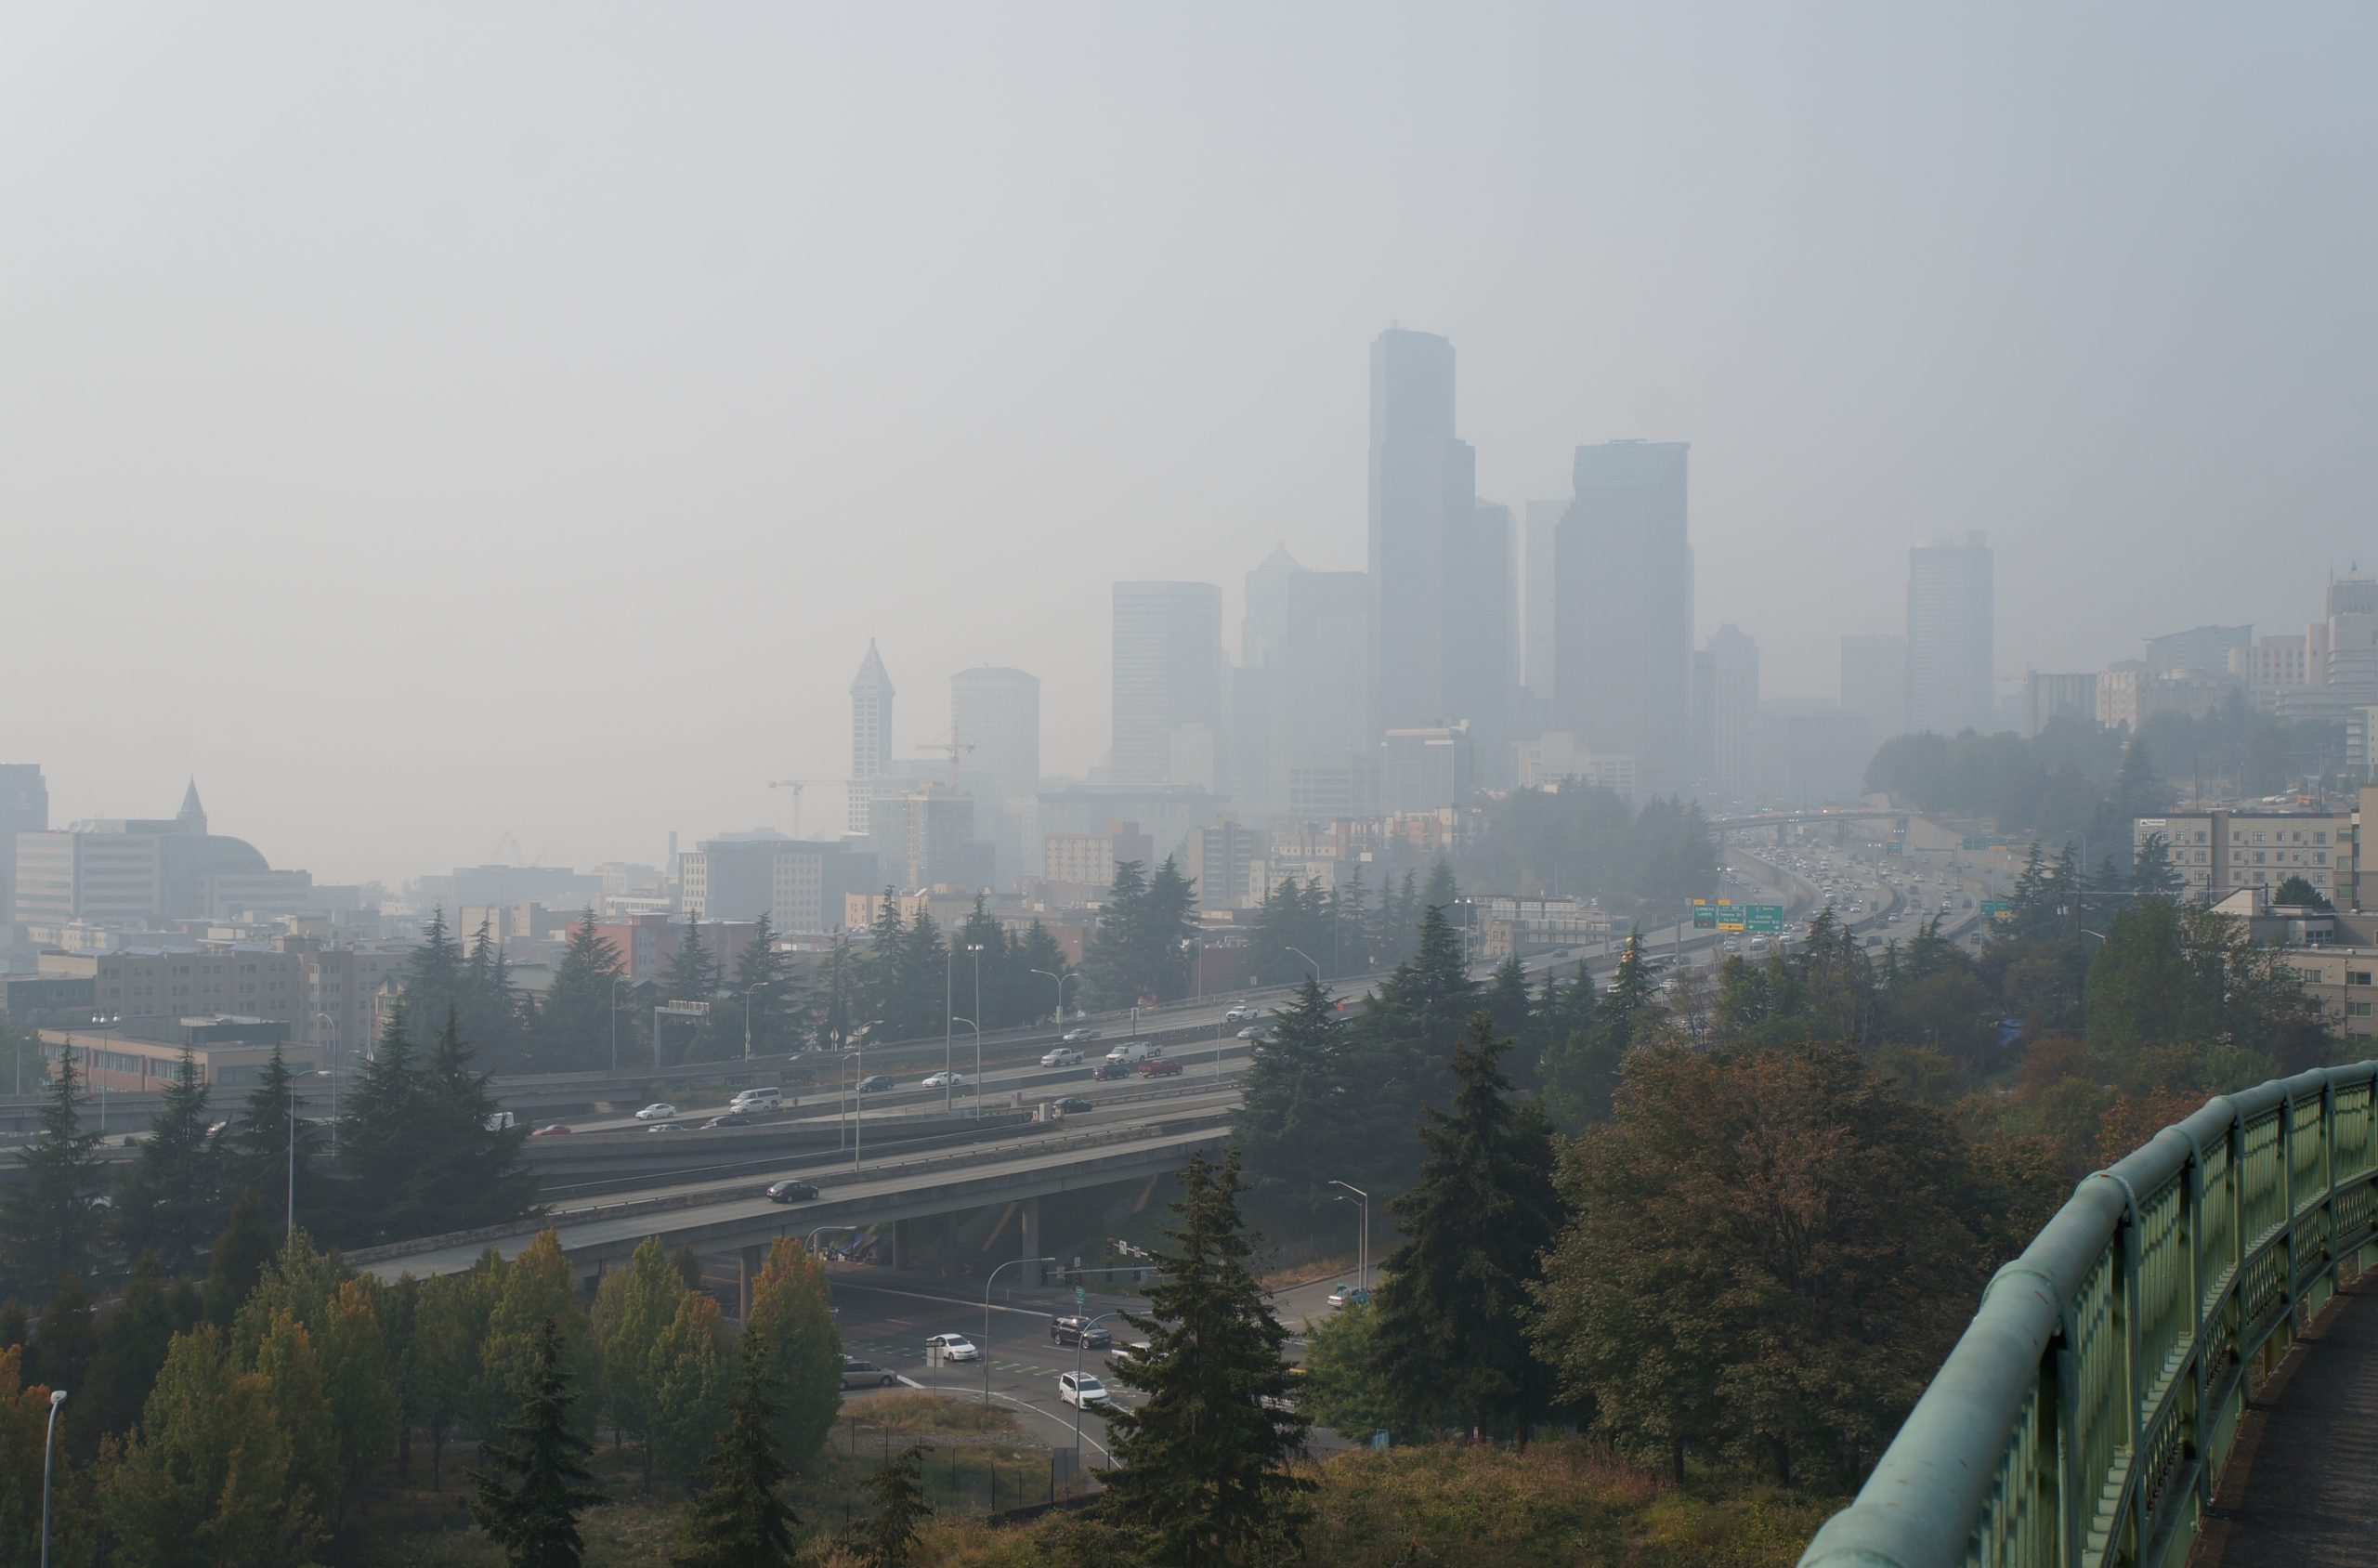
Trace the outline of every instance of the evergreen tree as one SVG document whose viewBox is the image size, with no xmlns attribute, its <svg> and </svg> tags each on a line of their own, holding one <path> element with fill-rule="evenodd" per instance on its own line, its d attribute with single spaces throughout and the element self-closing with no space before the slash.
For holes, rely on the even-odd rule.
<svg viewBox="0 0 2378 1568">
<path fill-rule="evenodd" d="M 137 1257 L 122 1297 L 98 1326 L 96 1354 L 85 1389 L 70 1384 L 95 1444 L 99 1435 L 128 1433 L 139 1418 L 142 1405 L 163 1366 L 176 1329 L 166 1298 L 163 1267 L 154 1254 L 144 1250 Z"/>
<path fill-rule="evenodd" d="M 205 1320 L 218 1327 L 229 1328 L 241 1305 L 254 1290 L 279 1248 L 279 1232 L 265 1225 L 256 1194 L 246 1188 L 234 1199 L 224 1227 L 211 1248 L 209 1274 L 203 1290 Z"/>
<path fill-rule="evenodd" d="M 1562 1128 L 1574 1129 L 1608 1117 L 1619 1073 L 1627 1055 L 1645 1042 L 1657 1013 L 1657 998 L 1639 932 L 1630 933 L 1610 990 L 1593 1004 L 1590 1026 L 1570 1031 L 1558 1052 L 1548 1060 L 1545 1074 L 1547 1106 Z"/>
<path fill-rule="evenodd" d="M 294 1224 L 317 1226 L 326 1215 L 329 1198 L 315 1164 L 324 1143 L 320 1128 L 303 1116 L 295 1076 L 288 1066 L 279 1045 L 229 1129 L 227 1171 L 233 1183 L 253 1192 L 272 1209 L 288 1209 L 294 1182 Z M 293 1218 L 283 1212 L 284 1226 Z"/>
<path fill-rule="evenodd" d="M 466 998 L 464 954 L 459 944 L 450 935 L 441 907 L 434 909 L 432 921 L 424 928 L 423 942 L 409 954 L 401 992 L 405 1006 L 414 1018 L 433 1020 L 444 1017 L 450 1009 L 461 1009 Z"/>
<path fill-rule="evenodd" d="M 668 1000 L 705 1003 L 712 1000 L 719 992 L 719 972 L 714 959 L 702 942 L 699 921 L 688 916 L 677 949 L 664 973 L 661 989 Z"/>
<path fill-rule="evenodd" d="M 924 1498 L 922 1472 L 923 1445 L 912 1444 L 879 1466 L 866 1484 L 875 1505 L 869 1514 L 845 1534 L 844 1542 L 863 1568 L 913 1568 L 923 1525 L 934 1511 Z"/>
<path fill-rule="evenodd" d="M 1451 1113 L 1427 1108 L 1421 1135 L 1427 1152 L 1417 1183 L 1390 1204 L 1405 1239 L 1382 1268 L 1375 1349 L 1381 1379 L 1406 1393 L 1424 1417 L 1438 1410 L 1477 1436 L 1510 1428 L 1523 1442 L 1549 1398 L 1522 1334 L 1539 1253 L 1551 1245 L 1562 1222 L 1559 1200 L 1550 1184 L 1551 1142 L 1548 1126 L 1532 1104 L 1514 1111 L 1499 1065 L 1509 1042 L 1496 1039 L 1491 1019 L 1481 1014 L 1453 1053 L 1456 1090 Z"/>
<path fill-rule="evenodd" d="M 47 1098 L 32 1141 L 15 1151 L 19 1179 L 0 1191 L 0 1270 L 5 1270 L 10 1288 L 37 1300 L 67 1274 L 80 1274 L 94 1266 L 105 1177 L 97 1155 L 100 1133 L 84 1129 L 82 1080 L 70 1051 L 61 1051 L 52 1072 Z"/>
<path fill-rule="evenodd" d="M 425 1183 L 436 1174 L 423 1156 L 425 1121 L 425 1088 L 417 1053 L 407 1028 L 405 1009 L 399 1007 L 385 1023 L 373 1055 L 364 1063 L 345 1103 L 337 1163 L 342 1181 L 343 1234 L 355 1242 L 369 1243 L 435 1233 L 440 1228 L 431 1221 Z"/>
<path fill-rule="evenodd" d="M 583 1548 L 577 1519 L 586 1509 L 607 1503 L 608 1495 L 586 1484 L 594 1479 L 585 1463 L 593 1444 L 574 1429 L 568 1409 L 576 1401 L 555 1321 L 548 1316 L 538 1327 L 520 1410 L 501 1428 L 507 1442 L 483 1446 L 483 1469 L 473 1473 L 476 1493 L 471 1510 L 476 1522 L 502 1548 L 511 1568 L 580 1568 Z"/>
<path fill-rule="evenodd" d="M 26 1374 L 54 1388 L 82 1388 L 98 1352 L 91 1300 L 80 1274 L 70 1272 L 60 1276 L 33 1326 Z"/>
<path fill-rule="evenodd" d="M 491 1127 L 497 1106 L 486 1074 L 476 1071 L 475 1053 L 451 1013 L 424 1067 L 420 1093 L 419 1142 L 412 1155 L 424 1166 L 421 1191 L 429 1228 L 435 1231 L 467 1229 L 516 1219 L 531 1211 L 538 1181 L 525 1164 L 526 1127 Z"/>
<path fill-rule="evenodd" d="M 2167 897 L 2176 895 L 2183 884 L 2181 876 L 2174 865 L 2170 843 L 2162 832 L 2151 832 L 2141 842 L 2135 858 L 2131 880 L 2133 886 L 2143 895 Z"/>
<path fill-rule="evenodd" d="M 1196 934 L 1196 889 L 1180 870 L 1175 856 L 1168 855 L 1151 877 L 1142 919 L 1143 930 L 1134 937 L 1139 958 L 1144 967 L 1143 987 L 1159 1003 L 1181 1000 L 1191 993 L 1187 945 Z"/>
<path fill-rule="evenodd" d="M 907 1010 L 901 997 L 901 962 L 906 945 L 906 925 L 896 889 L 888 885 L 880 893 L 867 947 L 853 968 L 856 1014 L 850 1026 L 875 1026 L 872 1038 L 878 1041 L 900 1036 L 898 1020 Z"/>
<path fill-rule="evenodd" d="M 1497 1038 L 1517 1042 L 1527 1030 L 1533 1010 L 1525 969 L 1520 958 L 1515 954 L 1508 957 L 1496 967 L 1481 1000 L 1481 1007 L 1493 1023 Z"/>
<path fill-rule="evenodd" d="M 539 1022 L 542 1063 L 549 1070 L 567 1071 L 608 1066 L 613 1035 L 612 1010 L 619 997 L 614 982 L 623 975 L 623 962 L 616 947 L 597 934 L 594 910 L 589 907 L 571 929 L 565 952 L 555 969 Z"/>
<path fill-rule="evenodd" d="M 717 1444 L 698 1469 L 694 1496 L 681 1525 L 679 1548 L 672 1559 L 674 1568 L 788 1568 L 796 1560 L 794 1533 L 800 1521 L 779 1492 L 790 1473 L 778 1450 L 777 1435 L 782 1415 L 770 1380 L 774 1364 L 766 1330 L 747 1327 L 739 1339 L 737 1379 L 725 1406 L 726 1423 Z"/>
<path fill-rule="evenodd" d="M 1427 908 L 1444 909 L 1456 905 L 1459 896 L 1457 883 L 1449 861 L 1441 856 L 1431 868 L 1419 902 Z"/>
<path fill-rule="evenodd" d="M 1338 1171 L 1352 1169 L 1361 1128 L 1343 1091 L 1349 1076 L 1347 1027 L 1331 995 L 1307 973 L 1295 1001 L 1276 1014 L 1262 1055 L 1256 1058 L 1246 1078 L 1243 1107 L 1236 1122 L 1237 1143 L 1255 1192 L 1269 1212 L 1292 1214 L 1311 1224 L 1323 1202 L 1325 1185 Z"/>
<path fill-rule="evenodd" d="M 1235 1150 L 1218 1168 L 1199 1149 L 1183 1169 L 1169 1248 L 1156 1253 L 1158 1279 L 1149 1291 L 1149 1315 L 1122 1314 L 1150 1343 L 1148 1353 L 1117 1366 L 1117 1380 L 1145 1395 L 1136 1406 L 1107 1417 L 1115 1466 L 1101 1472 L 1107 1491 L 1101 1508 L 1145 1544 L 1151 1560 L 1184 1568 L 1242 1561 L 1261 1553 L 1290 1554 L 1310 1515 L 1311 1481 L 1288 1472 L 1287 1462 L 1301 1447 L 1308 1421 L 1292 1405 L 1292 1377 L 1284 1355 L 1287 1336 L 1248 1263 L 1252 1249 L 1237 1205 L 1244 1188 Z"/>
<path fill-rule="evenodd" d="M 176 1273 L 188 1269 L 222 1223 L 218 1145 L 210 1131 L 209 1091 L 196 1071 L 193 1053 L 185 1046 L 176 1071 L 162 1092 L 163 1104 L 117 1187 L 113 1215 L 118 1239 L 128 1255 L 150 1249 L 171 1262 Z"/>
<path fill-rule="evenodd" d="M 767 913 L 760 914 L 750 939 L 737 960 L 734 975 L 726 986 L 727 1015 L 723 1024 L 733 1039 L 721 1042 L 732 1048 L 724 1054 L 740 1054 L 747 1037 L 752 1056 L 789 1056 L 798 1050 L 807 1027 L 808 1000 L 785 956 L 775 948 L 776 937 Z"/>
</svg>

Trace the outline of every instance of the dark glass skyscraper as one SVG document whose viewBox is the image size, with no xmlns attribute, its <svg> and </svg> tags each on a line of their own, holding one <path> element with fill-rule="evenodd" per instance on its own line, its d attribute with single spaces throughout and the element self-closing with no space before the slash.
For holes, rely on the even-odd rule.
<svg viewBox="0 0 2378 1568">
<path fill-rule="evenodd" d="M 1692 560 L 1687 528 L 1687 443 L 1627 440 L 1578 448 L 1574 464 L 1574 495 L 1556 534 L 1555 602 L 1556 712 L 1585 747 L 1594 752 L 1631 754 L 1645 791 L 1680 789 L 1691 754 L 1693 638 Z"/>
</svg>

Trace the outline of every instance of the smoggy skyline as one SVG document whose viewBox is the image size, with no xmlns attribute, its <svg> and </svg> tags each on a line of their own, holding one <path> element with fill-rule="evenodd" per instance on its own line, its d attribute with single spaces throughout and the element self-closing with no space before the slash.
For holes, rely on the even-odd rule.
<svg viewBox="0 0 2378 1568">
<path fill-rule="evenodd" d="M 1758 641 L 1768 696 L 1833 696 L 1841 634 L 1900 629 L 1909 546 L 1981 528 L 1996 552 L 1998 673 L 2103 666 L 2149 635 L 2215 620 L 2300 630 L 2330 570 L 2371 562 L 2372 169 L 2378 111 L 2357 82 L 2378 26 L 2364 7 L 2005 7 L 1960 16 L 1895 7 L 1206 7 L 1162 15 L 1080 7 L 881 11 L 523 6 L 498 12 L 234 7 L 19 7 L 0 27 L 0 580 L 7 588 L 0 759 L 43 764 L 58 818 L 166 814 L 194 774 L 218 827 L 326 880 L 404 876 L 488 858 L 503 832 L 555 864 L 659 856 L 665 838 L 791 819 L 772 777 L 842 778 L 849 761 L 848 684 L 871 635 L 900 690 L 897 757 L 946 727 L 948 675 L 986 660 L 1040 676 L 1047 769 L 1079 774 L 1106 752 L 1109 584 L 1146 577 L 1220 582 L 1234 629 L 1244 574 L 1279 543 L 1319 569 L 1364 564 L 1367 346 L 1392 320 L 1451 339 L 1480 494 L 1512 506 L 1563 494 L 1575 446 L 1626 437 L 1690 441 L 1697 636 L 1731 621 Z M 839 790 L 818 788 L 804 824 L 838 820 Z"/>
</svg>

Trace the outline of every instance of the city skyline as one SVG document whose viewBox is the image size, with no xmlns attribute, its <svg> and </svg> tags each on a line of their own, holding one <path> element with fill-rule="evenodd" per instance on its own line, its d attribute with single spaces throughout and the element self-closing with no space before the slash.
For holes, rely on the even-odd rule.
<svg viewBox="0 0 2378 1568">
<path fill-rule="evenodd" d="M 655 855 L 663 834 L 790 816 L 772 778 L 843 777 L 846 672 L 869 634 L 898 645 L 904 743 L 945 730 L 946 676 L 986 660 L 1041 676 L 1047 767 L 1078 777 L 1106 750 L 1107 584 L 1140 578 L 1217 582 L 1231 625 L 1242 575 L 1277 543 L 1315 571 L 1363 566 L 1365 345 L 1398 320 L 1457 345 L 1477 492 L 1510 505 L 1561 493 L 1575 447 L 1636 437 L 1692 443 L 1697 640 L 1731 621 L 1759 641 L 1766 693 L 1830 697 L 1843 634 L 1888 630 L 1913 544 L 1979 527 L 2000 556 L 1998 673 L 2102 667 L 2146 632 L 2218 621 L 2292 626 L 2325 575 L 2361 555 L 2371 481 L 2338 461 L 2366 419 L 2371 214 L 2337 200 L 2378 111 L 2345 80 L 2378 20 L 2336 14 L 2285 72 L 2241 68 L 2217 115 L 2187 85 L 2208 62 L 2269 61 L 2267 28 L 2243 15 L 2145 30 L 2110 14 L 2066 20 L 2071 48 L 2044 58 L 2018 18 L 1613 20 L 1543 7 L 1439 24 L 1382 15 L 1353 54 L 1326 18 L 1278 17 L 1260 60 L 1211 27 L 1133 18 L 1088 33 L 950 15 L 927 45 L 882 18 L 745 21 L 625 20 L 554 74 L 546 15 L 497 19 L 460 55 L 428 20 L 390 15 L 302 37 L 229 17 L 161 73 L 126 30 L 68 10 L 13 20 L 0 61 L 0 163 L 23 219 L 5 302 L 6 564 L 25 581 L 73 582 L 96 540 L 114 556 L 104 634 L 64 592 L 18 601 L 24 647 L 72 652 L 74 681 L 20 683 L 5 713 L 8 756 L 42 759 L 63 814 L 132 814 L 158 781 L 199 774 L 225 820 L 274 821 L 286 858 L 343 881 L 480 858 L 509 830 L 559 860 Z M 255 668 L 263 647 L 204 612 L 237 602 L 271 627 L 278 692 L 311 723 L 242 729 L 229 674 L 198 700 L 153 673 L 203 621 L 226 669 Z M 2218 576 L 2195 571 L 2243 516 L 2271 543 Z M 2115 626 L 2091 584 L 2116 573 L 2152 620 Z M 634 648 L 597 683 L 561 679 L 572 649 Z M 1100 86 L 1149 58 L 1170 62 L 1145 94 Z M 254 589 L 298 570 L 320 586 L 259 607 Z M 2028 104 L 2023 137 L 1982 135 L 2010 99 Z M 672 668 L 678 649 L 735 673 L 699 682 Z M 667 747 L 620 743 L 651 719 L 671 724 Z M 974 239 L 963 255 L 930 238 L 954 219 Z M 625 75 L 646 112 L 615 114 Z"/>
</svg>

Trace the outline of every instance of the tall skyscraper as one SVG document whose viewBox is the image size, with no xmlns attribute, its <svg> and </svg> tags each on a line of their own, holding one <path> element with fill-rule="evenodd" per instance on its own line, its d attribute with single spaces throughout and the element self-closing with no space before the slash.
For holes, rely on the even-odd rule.
<svg viewBox="0 0 2378 1568">
<path fill-rule="evenodd" d="M 1326 768 L 1345 771 L 1369 760 L 1374 746 L 1369 732 L 1369 581 L 1365 573 L 1307 571 L 1282 546 L 1248 576 L 1240 667 L 1235 675 L 1231 720 L 1232 794 L 1245 810 L 1287 810 L 1291 804 L 1290 778 L 1297 770 Z"/>
<path fill-rule="evenodd" d="M 1223 776 L 1221 751 L 1225 714 L 1226 663 L 1222 642 L 1222 595 L 1219 585 L 1180 581 L 1121 581 L 1114 584 L 1111 778 L 1116 785 L 1202 784 L 1211 790 Z"/>
<path fill-rule="evenodd" d="M 1005 667 L 981 666 L 961 672 L 951 678 L 951 708 L 955 741 L 973 747 L 965 767 L 989 775 L 1002 802 L 1026 800 L 1038 793 L 1040 773 L 1040 680 L 1026 672 Z"/>
<path fill-rule="evenodd" d="M 1970 530 L 1965 542 L 1917 546 L 1912 550 L 1907 601 L 1908 677 L 1908 725 L 1912 731 L 1954 735 L 1968 727 L 1988 733 L 1993 725 L 1994 596 L 1993 555 L 1981 530 Z"/>
<path fill-rule="evenodd" d="M 0 764 L 0 948 L 8 942 L 16 883 L 16 835 L 20 832 L 45 832 L 48 827 L 48 796 L 42 770 L 36 764 Z"/>
<path fill-rule="evenodd" d="M 1512 614 L 1516 573 L 1514 525 L 1509 507 L 1479 500 L 1468 516 L 1448 519 L 1444 556 L 1444 709 L 1449 721 L 1468 723 L 1479 786 L 1505 788 L 1511 779 L 1510 717 L 1518 684 L 1518 650 Z"/>
<path fill-rule="evenodd" d="M 879 782 L 890 774 L 895 689 L 872 638 L 851 688 L 853 721 L 852 756 L 845 830 L 853 835 L 865 836 L 871 832 L 871 812 Z"/>
<path fill-rule="evenodd" d="M 1688 764 L 1693 640 L 1692 560 L 1687 529 L 1687 443 L 1622 440 L 1576 450 L 1574 496 L 1556 531 L 1554 608 L 1557 712 L 1590 751 L 1633 755 L 1641 787 L 1648 791 L 1679 788 Z"/>
<path fill-rule="evenodd" d="M 1391 327 L 1371 346 L 1368 497 L 1368 558 L 1372 600 L 1373 731 L 1438 724 L 1451 717 L 1446 678 L 1449 534 L 1470 539 L 1476 528 L 1473 453 L 1455 434 L 1454 348 L 1444 337 Z"/>
<path fill-rule="evenodd" d="M 1522 635 L 1522 684 L 1541 702 L 1554 702 L 1558 691 L 1555 669 L 1555 545 L 1557 527 L 1570 503 L 1564 499 L 1531 501 L 1525 504 L 1521 599 Z"/>
<path fill-rule="evenodd" d="M 1723 808 L 1748 802 L 1757 785 L 1757 734 L 1759 713 L 1759 656 L 1756 642 L 1730 622 L 1718 629 L 1695 661 L 1694 721 L 1699 779 L 1706 795 Z"/>
<path fill-rule="evenodd" d="M 1852 635 L 1842 637 L 1839 707 L 1865 721 L 1869 744 L 1876 747 L 1908 730 L 1908 640 L 1904 634 Z"/>
</svg>

